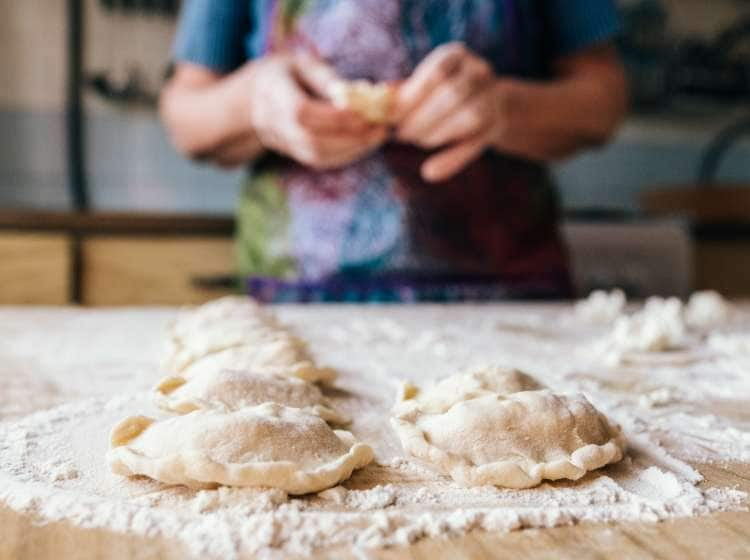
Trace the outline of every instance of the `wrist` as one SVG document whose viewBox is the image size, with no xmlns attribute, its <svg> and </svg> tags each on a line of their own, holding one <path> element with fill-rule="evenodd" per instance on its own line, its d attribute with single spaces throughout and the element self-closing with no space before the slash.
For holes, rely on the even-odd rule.
<svg viewBox="0 0 750 560">
<path fill-rule="evenodd" d="M 227 120 L 227 130 L 233 130 L 233 137 L 243 137 L 247 143 L 252 139 L 258 146 L 258 154 L 263 150 L 257 131 L 256 122 L 256 113 L 258 104 L 255 84 L 257 83 L 258 75 L 255 60 L 247 63 L 234 74 L 227 90 L 226 106 L 229 110 L 225 113 Z"/>
<path fill-rule="evenodd" d="M 245 129 L 256 129 L 258 107 L 260 99 L 257 86 L 259 82 L 258 62 L 252 61 L 245 64 L 238 74 L 234 86 L 232 94 L 232 115 L 236 122 L 240 126 Z"/>
<path fill-rule="evenodd" d="M 502 150 L 514 136 L 518 128 L 518 123 L 523 120 L 524 106 L 524 99 L 519 82 L 516 80 L 504 78 L 497 78 L 493 85 L 494 120 L 490 140 L 492 147 L 497 150 Z"/>
</svg>

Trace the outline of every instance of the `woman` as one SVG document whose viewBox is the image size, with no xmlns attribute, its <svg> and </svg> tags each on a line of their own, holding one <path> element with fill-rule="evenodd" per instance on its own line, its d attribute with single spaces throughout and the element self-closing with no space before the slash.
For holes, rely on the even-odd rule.
<svg viewBox="0 0 750 560">
<path fill-rule="evenodd" d="M 508 297 L 565 297 L 570 291 L 565 254 L 557 229 L 558 207 L 545 163 L 602 143 L 613 133 L 627 106 L 623 73 L 611 41 L 618 27 L 612 0 L 188 0 L 182 13 L 175 45 L 175 71 L 163 93 L 160 110 L 176 147 L 189 156 L 229 167 L 253 163 L 238 211 L 237 255 L 240 273 L 252 277 L 251 290 L 262 299 L 455 299 Z M 393 83 L 391 125 L 374 124 L 349 111 L 335 107 L 322 93 L 335 77 Z"/>
</svg>

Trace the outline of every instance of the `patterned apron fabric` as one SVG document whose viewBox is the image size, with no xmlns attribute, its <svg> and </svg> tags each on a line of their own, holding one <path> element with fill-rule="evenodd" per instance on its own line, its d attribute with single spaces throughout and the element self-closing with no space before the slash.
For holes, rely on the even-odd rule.
<svg viewBox="0 0 750 560">
<path fill-rule="evenodd" d="M 249 277 L 249 292 L 265 301 L 446 301 L 527 297 L 561 297 L 570 293 L 565 254 L 557 229 L 558 208 L 554 189 L 545 167 L 489 151 L 451 180 L 438 184 L 424 183 L 418 172 L 428 153 L 410 146 L 392 143 L 341 170 L 313 171 L 275 154 L 256 164 L 243 190 L 238 212 L 237 260 L 240 272 Z M 499 74 L 529 77 L 540 75 L 542 67 L 532 2 L 521 0 L 468 0 L 447 2 L 436 0 L 268 0 L 253 2 L 255 28 L 247 47 L 251 56 L 288 50 L 311 52 L 329 61 L 343 77 L 377 80 L 403 80 L 434 47 L 457 39 L 488 60 Z"/>
</svg>

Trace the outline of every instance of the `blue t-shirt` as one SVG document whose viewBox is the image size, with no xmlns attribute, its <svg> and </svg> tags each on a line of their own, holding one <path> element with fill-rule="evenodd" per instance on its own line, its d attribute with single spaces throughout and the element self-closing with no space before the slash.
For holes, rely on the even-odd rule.
<svg viewBox="0 0 750 560">
<path fill-rule="evenodd" d="M 413 147 L 389 143 L 378 151 L 339 170 L 314 171 L 273 153 L 255 164 L 239 206 L 237 255 L 240 271 L 251 276 L 279 278 L 289 281 L 320 282 L 349 275 L 412 274 L 442 278 L 454 276 L 492 278 L 502 293 L 510 293 L 506 286 L 523 286 L 519 292 L 563 295 L 568 286 L 565 253 L 557 231 L 557 201 L 544 166 L 489 151 L 451 180 L 438 185 L 424 184 L 418 170 L 428 153 Z M 458 40 L 491 63 L 498 75 L 545 80 L 555 59 L 612 39 L 618 28 L 617 10 L 611 0 L 250 0 L 186 0 L 174 46 L 174 60 L 195 63 L 223 74 L 232 71 L 248 60 L 271 52 L 294 50 L 310 52 L 328 61 L 345 78 L 395 81 L 409 76 L 419 62 L 438 45 Z"/>
</svg>

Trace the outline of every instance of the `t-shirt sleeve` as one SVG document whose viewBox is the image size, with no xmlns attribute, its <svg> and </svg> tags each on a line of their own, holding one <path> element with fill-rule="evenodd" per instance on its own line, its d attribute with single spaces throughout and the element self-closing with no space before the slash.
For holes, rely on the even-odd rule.
<svg viewBox="0 0 750 560">
<path fill-rule="evenodd" d="M 247 58 L 243 42 L 250 29 L 250 0 L 186 0 L 183 4 L 178 23 L 177 31 L 173 46 L 173 61 L 178 62 L 188 62 L 204 66 L 218 72 L 229 72 L 240 66 Z"/>
<path fill-rule="evenodd" d="M 572 53 L 613 39 L 620 32 L 620 23 L 617 9 L 613 0 L 547 0 L 547 29 L 551 35 L 548 39 L 553 55 L 559 56 Z"/>
</svg>

